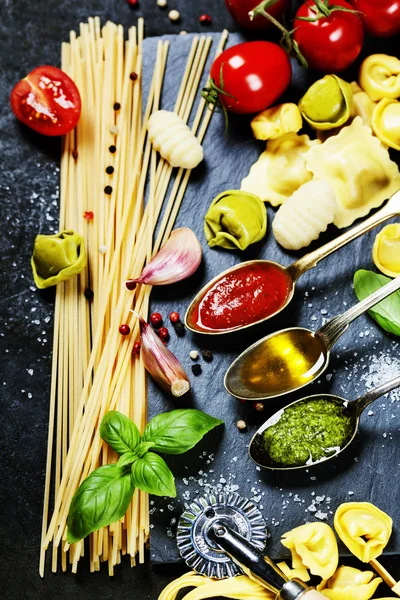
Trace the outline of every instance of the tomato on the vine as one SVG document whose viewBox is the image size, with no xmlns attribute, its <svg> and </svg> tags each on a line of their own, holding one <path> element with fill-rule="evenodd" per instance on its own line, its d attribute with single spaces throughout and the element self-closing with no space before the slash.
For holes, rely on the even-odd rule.
<svg viewBox="0 0 400 600">
<path fill-rule="evenodd" d="M 293 38 L 298 45 L 299 49 L 311 68 L 327 73 L 338 73 L 349 67 L 356 59 L 360 53 L 363 45 L 364 33 L 360 17 L 346 0 L 315 0 L 303 4 L 296 13 Z"/>
<path fill-rule="evenodd" d="M 373 37 L 388 37 L 400 33 L 400 0 L 349 0 L 353 7 L 360 12 L 360 16 L 366 32 Z"/>
<path fill-rule="evenodd" d="M 77 124 L 81 110 L 81 100 L 79 92 L 75 84 L 69 76 L 58 68 L 48 65 L 37 67 L 15 85 L 10 96 L 11 107 L 16 117 L 25 124 L 39 133 L 50 136 L 64 135 L 72 130 Z"/>
<path fill-rule="evenodd" d="M 210 72 L 212 83 L 210 87 L 203 91 L 203 96 L 210 102 L 219 102 L 229 111 L 240 114 L 249 114 L 259 112 L 273 104 L 287 88 L 291 79 L 291 65 L 288 56 L 280 46 L 271 42 L 263 41 L 256 41 L 242 43 L 227 49 L 214 61 Z"/>
<path fill-rule="evenodd" d="M 272 23 L 262 16 L 258 15 L 252 21 L 248 13 L 253 10 L 260 2 L 260 0 L 225 0 L 226 5 L 233 18 L 242 28 L 254 31 L 264 31 L 272 29 Z M 280 22 L 282 22 L 287 15 L 291 4 L 291 0 L 277 0 L 277 2 L 267 9 L 267 12 L 274 18 Z"/>
</svg>

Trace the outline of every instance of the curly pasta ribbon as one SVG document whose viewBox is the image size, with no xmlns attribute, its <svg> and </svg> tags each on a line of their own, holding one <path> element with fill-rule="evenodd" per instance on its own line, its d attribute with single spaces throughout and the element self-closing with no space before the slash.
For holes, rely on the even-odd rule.
<svg viewBox="0 0 400 600">
<path fill-rule="evenodd" d="M 328 579 L 335 573 L 338 563 L 338 548 L 335 536 L 333 530 L 325 523 L 316 522 L 303 525 L 292 530 L 284 535 L 281 541 L 283 545 L 291 551 L 293 566 L 295 569 L 302 568 L 308 568 L 312 574 L 320 576 L 324 579 Z"/>
<path fill-rule="evenodd" d="M 363 502 L 358 503 L 354 502 L 341 504 L 335 513 L 334 522 L 335 530 L 342 541 L 352 553 L 361 561 L 367 563 L 381 555 L 389 540 L 392 530 L 392 518 L 371 503 Z"/>
<path fill-rule="evenodd" d="M 194 587 L 195 589 L 186 594 L 182 600 L 201 600 L 209 598 L 221 597 L 240 600 L 274 600 L 276 595 L 270 592 L 260 585 L 254 582 L 246 576 L 241 576 L 220 580 L 214 580 L 191 572 L 175 580 L 164 589 L 157 600 L 175 600 L 180 590 L 189 587 Z"/>
</svg>

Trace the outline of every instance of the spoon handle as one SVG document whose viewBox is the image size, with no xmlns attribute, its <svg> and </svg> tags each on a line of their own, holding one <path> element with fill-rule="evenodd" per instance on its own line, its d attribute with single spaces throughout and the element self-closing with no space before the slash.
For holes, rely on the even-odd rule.
<svg viewBox="0 0 400 600">
<path fill-rule="evenodd" d="M 400 289 L 400 276 L 391 281 L 381 288 L 342 314 L 338 315 L 331 320 L 318 330 L 317 334 L 323 338 L 328 350 L 334 345 L 339 338 L 347 329 L 352 322 L 369 309 L 399 289 Z"/>
<path fill-rule="evenodd" d="M 324 245 L 320 248 L 312 252 L 307 254 L 288 267 L 287 270 L 295 281 L 308 270 L 315 267 L 319 261 L 355 239 L 371 230 L 378 225 L 383 223 L 393 217 L 400 215 L 400 189 L 391 198 L 384 207 L 372 216 L 332 241 Z"/>
<path fill-rule="evenodd" d="M 397 377 L 366 393 L 355 401 L 357 405 L 358 412 L 359 414 L 373 402 L 382 396 L 392 391 L 400 386 L 400 376 Z"/>
</svg>

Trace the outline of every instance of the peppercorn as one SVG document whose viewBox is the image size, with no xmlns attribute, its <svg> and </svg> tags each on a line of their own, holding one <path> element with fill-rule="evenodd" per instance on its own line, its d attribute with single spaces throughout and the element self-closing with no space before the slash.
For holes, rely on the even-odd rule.
<svg viewBox="0 0 400 600">
<path fill-rule="evenodd" d="M 104 187 L 104 193 L 108 195 L 111 195 L 112 191 L 112 187 L 108 185 Z"/>
<path fill-rule="evenodd" d="M 121 335 L 125 336 L 129 334 L 130 332 L 130 328 L 128 324 L 121 324 L 119 327 L 119 331 Z"/>
<path fill-rule="evenodd" d="M 161 340 L 165 342 L 169 339 L 169 332 L 167 328 L 166 327 L 162 327 L 158 330 L 158 334 Z"/>
<path fill-rule="evenodd" d="M 174 311 L 172 312 L 171 312 L 169 316 L 171 323 L 176 324 L 179 320 L 180 322 L 180 316 L 178 312 Z"/>
<path fill-rule="evenodd" d="M 171 21 L 176 22 L 180 20 L 180 15 L 179 11 L 178 11 L 174 9 L 169 12 L 168 16 Z"/>
<path fill-rule="evenodd" d="M 196 365 L 192 365 L 191 370 L 192 368 L 192 371 L 195 376 L 199 376 L 202 372 L 202 369 L 200 364 L 194 364 Z"/>
<path fill-rule="evenodd" d="M 106 169 L 106 173 L 110 175 L 113 174 L 114 171 L 114 167 L 112 166 L 108 166 Z"/>
<path fill-rule="evenodd" d="M 92 221 L 94 217 L 94 215 L 93 211 L 85 211 L 83 214 L 83 218 L 88 221 Z"/>
<path fill-rule="evenodd" d="M 138 0 L 127 0 L 128 5 L 135 8 L 138 7 L 139 3 Z"/>
<path fill-rule="evenodd" d="M 157 312 L 153 312 L 150 317 L 150 322 L 153 326 L 154 327 L 158 327 L 162 324 L 163 320 L 162 316 L 161 314 Z"/>
<path fill-rule="evenodd" d="M 178 321 L 174 326 L 175 331 L 178 337 L 183 337 L 185 334 L 185 328 L 182 322 L 180 321 Z"/>
<path fill-rule="evenodd" d="M 84 292 L 84 295 L 86 299 L 90 301 L 92 300 L 94 296 L 94 292 L 89 288 L 86 288 Z"/>
<path fill-rule="evenodd" d="M 199 23 L 203 25 L 210 25 L 212 21 L 211 16 L 207 14 L 204 14 L 199 17 Z"/>
<path fill-rule="evenodd" d="M 256 411 L 261 412 L 265 410 L 265 407 L 263 403 L 261 402 L 254 402 L 252 405 L 252 406 Z"/>
<path fill-rule="evenodd" d="M 196 360 L 198 359 L 199 355 L 198 351 L 197 350 L 193 350 L 189 352 L 189 355 L 191 359 L 195 361 Z"/>
<path fill-rule="evenodd" d="M 113 106 L 113 109 L 116 111 L 120 110 L 121 106 L 121 104 L 117 102 L 115 102 Z"/>
<path fill-rule="evenodd" d="M 133 350 L 133 355 L 139 355 L 140 351 L 140 347 L 141 347 L 140 341 L 138 341 L 134 343 Z"/>
<path fill-rule="evenodd" d="M 133 72 L 131 72 L 129 77 L 131 77 L 129 78 L 133 81 L 137 80 L 138 76 L 137 73 Z"/>
<path fill-rule="evenodd" d="M 116 146 L 114 145 L 110 145 L 109 148 L 109 152 L 111 153 L 115 153 L 116 151 Z"/>
<path fill-rule="evenodd" d="M 237 421 L 236 425 L 239 431 L 244 432 L 246 431 L 247 427 L 246 422 L 244 420 L 240 420 L 238 421 Z"/>
<path fill-rule="evenodd" d="M 209 350 L 202 350 L 201 354 L 202 354 L 203 359 L 207 362 L 212 362 L 213 358 L 213 355 L 211 351 Z"/>
<path fill-rule="evenodd" d="M 133 280 L 127 280 L 125 283 L 126 288 L 130 291 L 133 291 L 136 287 L 136 282 Z"/>
</svg>

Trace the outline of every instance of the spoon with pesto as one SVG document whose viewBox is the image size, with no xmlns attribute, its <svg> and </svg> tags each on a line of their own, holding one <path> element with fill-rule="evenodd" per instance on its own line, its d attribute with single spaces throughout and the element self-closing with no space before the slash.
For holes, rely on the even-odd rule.
<svg viewBox="0 0 400 600">
<path fill-rule="evenodd" d="M 368 392 L 354 401 L 349 401 L 340 397 L 328 394 L 320 394 L 307 397 L 294 402 L 272 415 L 259 429 L 254 436 L 249 447 L 250 457 L 261 467 L 273 470 L 289 470 L 305 468 L 319 464 L 335 457 L 346 449 L 354 439 L 358 430 L 361 414 L 371 403 L 400 386 L 400 376 Z"/>
</svg>

